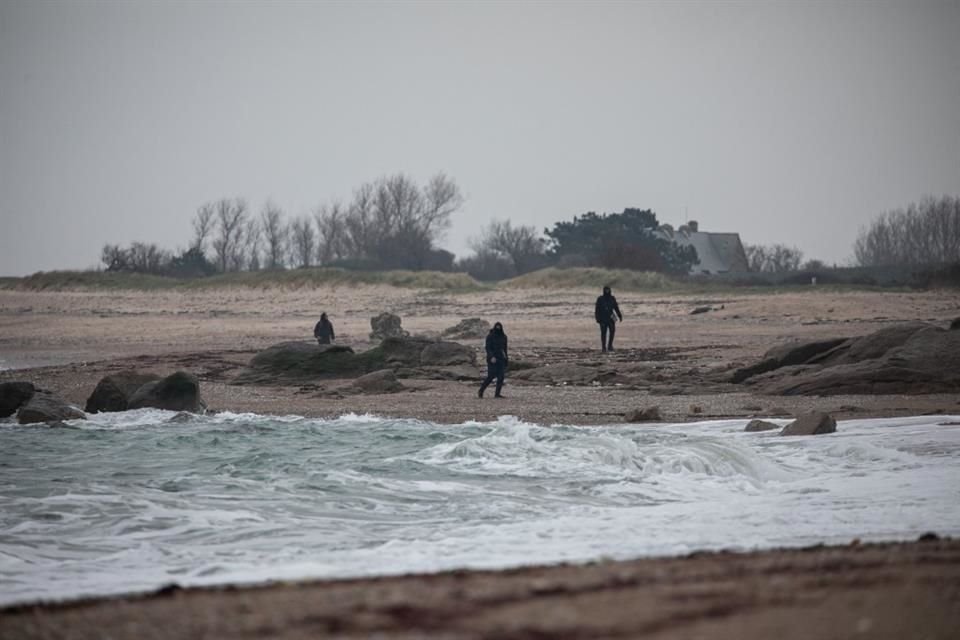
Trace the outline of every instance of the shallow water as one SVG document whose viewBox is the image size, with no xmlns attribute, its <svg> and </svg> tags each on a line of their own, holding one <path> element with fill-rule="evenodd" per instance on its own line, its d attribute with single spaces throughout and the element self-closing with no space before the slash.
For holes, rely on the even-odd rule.
<svg viewBox="0 0 960 640">
<path fill-rule="evenodd" d="M 229 414 L 175 421 L 171 412 L 138 411 L 97 415 L 66 428 L 3 426 L 0 430 L 0 603 L 146 590 L 174 582 L 185 585 L 398 573 L 660 555 L 719 548 L 749 549 L 864 540 L 911 539 L 925 532 L 960 535 L 960 426 L 938 424 L 957 420 L 943 416 L 841 422 L 835 435 L 783 438 L 775 432 L 743 433 L 744 420 L 649 426 L 543 427 L 504 417 L 494 423 L 450 425 L 352 415 L 333 420 Z"/>
</svg>

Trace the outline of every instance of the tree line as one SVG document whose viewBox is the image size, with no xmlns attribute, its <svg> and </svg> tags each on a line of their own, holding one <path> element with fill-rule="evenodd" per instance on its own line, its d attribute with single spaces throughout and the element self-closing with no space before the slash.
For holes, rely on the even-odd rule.
<svg viewBox="0 0 960 640">
<path fill-rule="evenodd" d="M 463 204 L 462 194 L 455 181 L 440 172 L 421 186 L 403 173 L 382 177 L 356 188 L 350 203 L 333 202 L 319 207 L 311 214 L 287 220 L 282 209 L 269 201 L 255 214 L 243 198 L 225 198 L 200 205 L 192 219 L 193 235 L 188 249 L 175 254 L 148 243 L 136 242 L 127 247 L 109 244 L 103 246 L 101 258 L 107 270 L 139 272 L 186 277 L 262 269 L 304 268 L 319 265 L 331 265 L 375 269 L 452 270 L 454 255 L 435 246 L 450 224 L 450 218 Z"/>
<path fill-rule="evenodd" d="M 935 197 L 929 196 L 908 206 L 883 213 L 867 227 L 862 229 L 854 245 L 854 258 L 860 266 L 887 266 L 914 267 L 946 265 L 960 262 L 960 197 L 948 196 Z"/>
<path fill-rule="evenodd" d="M 326 266 L 378 270 L 398 269 L 466 272 L 479 280 L 501 280 L 549 266 L 582 266 L 655 271 L 678 275 L 686 274 L 700 261 L 693 247 L 676 244 L 651 209 L 626 208 L 621 212 L 598 214 L 592 210 L 539 232 L 534 227 L 493 219 L 469 244 L 473 253 L 458 260 L 438 245 L 464 200 L 457 182 L 440 172 L 422 185 L 402 173 L 378 178 L 357 188 L 349 202 L 334 201 L 317 207 L 312 213 L 288 220 L 281 208 L 270 202 L 254 213 L 243 198 L 225 198 L 200 205 L 192 220 L 192 239 L 187 249 L 173 253 L 150 243 L 135 242 L 127 247 L 106 244 L 100 257 L 106 269 L 183 277 L 196 277 L 229 272 Z M 960 263 L 960 197 L 926 198 L 903 209 L 883 213 L 859 235 L 854 245 L 854 259 L 861 266 L 915 266 Z M 803 261 L 803 252 L 792 246 L 745 244 L 749 272 L 778 273 L 826 268 L 820 260 Z"/>
</svg>

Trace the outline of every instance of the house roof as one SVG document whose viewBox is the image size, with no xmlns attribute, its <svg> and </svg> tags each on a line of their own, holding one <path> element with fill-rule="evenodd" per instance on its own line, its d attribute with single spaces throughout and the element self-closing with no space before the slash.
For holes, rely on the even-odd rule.
<svg viewBox="0 0 960 640">
<path fill-rule="evenodd" d="M 731 272 L 744 272 L 748 270 L 747 259 L 738 233 L 720 233 L 693 231 L 683 228 L 675 232 L 668 227 L 662 227 L 656 231 L 663 237 L 681 246 L 692 246 L 696 249 L 700 262 L 691 268 L 691 273 L 704 273 L 713 274 Z"/>
</svg>

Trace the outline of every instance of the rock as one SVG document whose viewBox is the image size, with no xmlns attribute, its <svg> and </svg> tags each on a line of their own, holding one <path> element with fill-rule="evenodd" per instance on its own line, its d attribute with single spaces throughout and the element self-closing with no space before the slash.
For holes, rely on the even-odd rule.
<svg viewBox="0 0 960 640">
<path fill-rule="evenodd" d="M 421 363 L 421 353 L 434 342 L 426 338 L 412 337 L 390 337 L 383 340 L 378 348 L 381 350 L 383 359 L 386 363 L 411 367 L 418 367 Z"/>
<path fill-rule="evenodd" d="M 409 333 L 401 328 L 401 318 L 395 314 L 384 312 L 375 317 L 370 320 L 372 330 L 370 334 L 370 340 L 382 340 L 386 338 L 397 337 L 408 337 Z"/>
<path fill-rule="evenodd" d="M 406 377 L 437 380 L 462 381 L 478 381 L 482 378 L 480 370 L 476 366 L 458 365 L 459 366 L 437 367 L 423 367 L 416 369 L 408 370 L 404 372 L 398 371 L 398 375 L 402 377 Z"/>
<path fill-rule="evenodd" d="M 772 381 L 761 388 L 764 393 L 785 395 L 899 394 L 960 393 L 960 332 L 946 330 L 930 325 L 921 325 L 898 346 L 889 349 L 880 356 L 857 362 L 848 362 L 852 354 L 865 353 L 873 356 L 880 350 L 880 346 L 871 347 L 870 340 L 863 340 L 856 350 L 853 345 L 843 357 L 844 364 L 830 364 L 786 378 Z M 898 342 L 901 337 L 888 334 L 880 341 L 886 344 Z"/>
<path fill-rule="evenodd" d="M 30 400 L 36 390 L 32 383 L 24 381 L 0 382 L 0 418 L 8 417 L 12 415 L 24 404 Z"/>
<path fill-rule="evenodd" d="M 951 323 L 949 327 L 950 330 L 960 330 L 960 317 L 954 319 Z"/>
<path fill-rule="evenodd" d="M 814 412 L 801 415 L 793 422 L 784 427 L 780 433 L 781 436 L 812 435 L 817 435 L 836 432 L 836 422 L 834 418 L 828 414 L 820 412 Z"/>
<path fill-rule="evenodd" d="M 446 329 L 441 333 L 442 337 L 453 339 L 484 339 L 492 327 L 489 322 L 480 318 L 469 318 L 460 321 L 457 325 Z"/>
<path fill-rule="evenodd" d="M 663 420 L 658 406 L 652 406 L 628 412 L 625 416 L 625 422 L 631 423 L 650 422 L 659 422 Z"/>
<path fill-rule="evenodd" d="M 30 399 L 18 409 L 17 419 L 20 424 L 28 424 L 45 422 L 50 423 L 67 420 L 86 419 L 86 414 L 78 408 L 70 404 L 66 400 L 51 392 L 37 390 Z"/>
<path fill-rule="evenodd" d="M 470 368 L 469 380 L 477 377 L 475 351 L 469 347 L 451 342 L 441 342 L 419 337 L 391 337 L 383 340 L 377 347 L 358 353 L 348 347 L 301 342 L 290 342 L 274 345 L 254 356 L 249 365 L 233 381 L 238 384 L 296 384 L 315 383 L 318 378 L 335 378 L 354 377 L 388 368 L 405 371 L 408 376 L 414 375 L 423 367 L 428 370 L 439 370 L 452 367 L 457 369 Z"/>
<path fill-rule="evenodd" d="M 918 331 L 937 327 L 923 322 L 910 322 L 884 328 L 865 336 L 851 339 L 848 346 L 844 351 L 824 360 L 823 364 L 833 365 L 854 363 L 882 357 L 890 351 L 905 344 Z"/>
<path fill-rule="evenodd" d="M 455 342 L 437 342 L 425 346 L 420 353 L 420 364 L 426 366 L 443 366 L 476 365 L 476 352 L 471 348 Z"/>
<path fill-rule="evenodd" d="M 186 411 L 181 411 L 176 414 L 167 420 L 166 422 L 170 424 L 185 424 L 189 423 L 193 421 L 196 415 Z"/>
<path fill-rule="evenodd" d="M 353 381 L 349 386 L 349 391 L 366 394 L 373 394 L 394 393 L 406 390 L 406 388 L 397 378 L 395 372 L 391 369 L 384 369 L 367 374 L 360 377 Z"/>
<path fill-rule="evenodd" d="M 350 347 L 339 345 L 319 345 L 314 342 L 285 342 L 274 345 L 255 355 L 247 367 L 232 381 L 237 384 L 252 384 L 275 385 L 312 383 L 322 377 L 352 377 L 384 368 L 385 362 L 382 350 L 377 348 L 356 354 Z"/>
<path fill-rule="evenodd" d="M 777 425 L 767 421 L 756 419 L 752 419 L 745 427 L 744 432 L 759 432 L 772 430 L 781 428 Z"/>
<path fill-rule="evenodd" d="M 153 374 L 144 374 L 129 370 L 109 375 L 101 379 L 88 399 L 85 406 L 85 411 L 89 413 L 125 411 L 128 407 L 129 398 L 143 385 L 160 379 L 160 376 Z"/>
<path fill-rule="evenodd" d="M 782 395 L 892 394 L 953 393 L 960 391 L 960 332 L 946 330 L 924 322 L 912 322 L 884 328 L 866 336 L 847 339 L 784 345 L 768 351 L 759 363 L 736 371 L 731 380 L 754 385 L 763 393 Z"/>
<path fill-rule="evenodd" d="M 129 398 L 128 409 L 152 408 L 175 411 L 188 411 L 194 413 L 201 413 L 205 411 L 206 406 L 200 395 L 199 382 L 196 376 L 182 371 L 178 371 L 164 378 L 143 385 Z"/>
<path fill-rule="evenodd" d="M 786 366 L 804 364 L 820 355 L 831 351 L 849 341 L 845 337 L 832 339 L 807 342 L 797 342 L 778 346 L 766 352 L 760 362 L 754 365 L 736 370 L 732 376 L 731 382 L 738 384 L 753 376 L 771 371 Z"/>
<path fill-rule="evenodd" d="M 593 367 L 568 363 L 559 363 L 552 365 L 538 367 L 517 372 L 511 376 L 513 379 L 543 384 L 568 384 L 584 386 L 589 385 L 596 381 L 600 382 L 609 377 L 609 373 Z"/>
</svg>

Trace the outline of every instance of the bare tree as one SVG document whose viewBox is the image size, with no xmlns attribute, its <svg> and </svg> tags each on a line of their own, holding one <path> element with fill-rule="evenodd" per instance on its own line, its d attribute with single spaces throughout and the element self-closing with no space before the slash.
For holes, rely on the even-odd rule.
<svg viewBox="0 0 960 640">
<path fill-rule="evenodd" d="M 927 197 L 902 209 L 882 213 L 868 228 L 862 229 L 854 245 L 854 257 L 861 266 L 920 266 L 960 262 L 960 197 L 943 196 L 939 198 Z"/>
<path fill-rule="evenodd" d="M 107 271 L 124 271 L 130 269 L 130 263 L 129 252 L 118 245 L 106 244 L 102 247 L 101 260 L 106 267 Z"/>
<path fill-rule="evenodd" d="M 134 242 L 128 251 L 129 263 L 131 270 L 142 273 L 160 274 L 169 263 L 171 258 L 169 253 L 161 249 L 155 244 L 150 244 L 139 242 Z"/>
<path fill-rule="evenodd" d="M 289 232 L 291 247 L 291 253 L 295 264 L 300 267 L 305 268 L 312 265 L 315 248 L 315 234 L 313 224 L 309 217 L 304 216 L 293 220 L 290 224 Z"/>
<path fill-rule="evenodd" d="M 493 220 L 483 231 L 479 237 L 471 241 L 471 247 L 478 256 L 492 253 L 509 259 L 517 273 L 524 273 L 537 268 L 541 268 L 544 263 L 545 242 L 539 235 L 533 226 L 512 226 L 511 221 L 501 221 Z"/>
<path fill-rule="evenodd" d="M 270 269 L 278 269 L 284 266 L 284 257 L 287 234 L 287 229 L 282 220 L 283 214 L 280 208 L 268 201 L 262 209 L 260 217 L 260 227 L 262 231 L 265 245 L 265 268 Z"/>
<path fill-rule="evenodd" d="M 780 244 L 772 245 L 744 245 L 749 271 L 772 273 L 779 273 L 795 271 L 799 268 L 803 258 L 803 252 L 795 247 L 790 247 Z"/>
<path fill-rule="evenodd" d="M 243 253 L 246 260 L 246 268 L 250 271 L 256 271 L 260 270 L 262 266 L 261 257 L 261 250 L 263 237 L 261 225 L 259 220 L 255 218 L 251 218 L 246 222 L 244 233 L 244 239 L 245 247 Z"/>
<path fill-rule="evenodd" d="M 214 225 L 214 217 L 215 207 L 213 203 L 207 203 L 199 207 L 192 222 L 194 233 L 194 237 L 190 247 L 197 250 L 201 253 L 204 253 L 206 240 L 210 234 Z"/>
<path fill-rule="evenodd" d="M 216 229 L 217 234 L 212 243 L 218 268 L 222 272 L 239 270 L 243 262 L 243 246 L 242 242 L 247 216 L 247 204 L 242 198 L 232 199 L 224 198 L 214 204 L 215 214 L 217 225 Z"/>
<path fill-rule="evenodd" d="M 365 183 L 355 190 L 353 200 L 347 209 L 345 222 L 346 230 L 346 248 L 348 257 L 357 258 L 369 258 L 375 255 L 378 239 L 373 219 L 374 183 Z"/>
<path fill-rule="evenodd" d="M 342 204 L 336 201 L 327 206 L 322 206 L 314 213 L 318 232 L 317 239 L 317 255 L 319 264 L 326 264 L 332 261 L 348 257 L 349 251 L 349 244 L 347 236 L 346 213 Z"/>
</svg>

